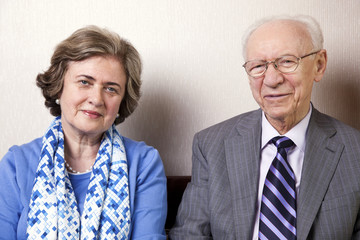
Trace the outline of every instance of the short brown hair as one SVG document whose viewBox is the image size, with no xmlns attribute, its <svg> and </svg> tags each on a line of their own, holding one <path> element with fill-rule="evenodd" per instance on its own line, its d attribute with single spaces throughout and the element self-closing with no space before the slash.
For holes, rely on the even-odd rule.
<svg viewBox="0 0 360 240">
<path fill-rule="evenodd" d="M 55 116 L 61 115 L 61 109 L 59 105 L 55 103 L 55 100 L 60 97 L 63 87 L 64 81 L 64 77 L 70 62 L 75 61 L 81 61 L 94 56 L 112 56 L 119 60 L 125 70 L 127 79 L 125 93 L 118 112 L 119 116 L 115 121 L 115 125 L 123 122 L 136 108 L 141 95 L 140 89 L 141 85 L 141 79 L 140 79 L 142 68 L 141 60 L 138 52 L 129 42 L 123 39 L 117 34 L 106 29 L 97 27 L 92 25 L 79 29 L 66 39 L 57 45 L 51 59 L 51 64 L 46 72 L 38 74 L 36 79 L 37 85 L 42 91 L 45 101 L 45 106 L 50 109 L 50 113 Z"/>
</svg>

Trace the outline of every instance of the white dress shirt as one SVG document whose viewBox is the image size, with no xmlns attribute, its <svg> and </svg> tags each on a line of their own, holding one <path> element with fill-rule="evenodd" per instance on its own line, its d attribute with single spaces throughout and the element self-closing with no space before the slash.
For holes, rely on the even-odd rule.
<svg viewBox="0 0 360 240">
<path fill-rule="evenodd" d="M 262 196 L 265 179 L 271 165 L 271 164 L 275 157 L 277 152 L 277 149 L 275 145 L 269 142 L 273 137 L 280 136 L 285 136 L 291 139 L 295 143 L 295 147 L 289 150 L 287 158 L 288 162 L 295 174 L 296 192 L 297 196 L 299 193 L 299 189 L 302 169 L 304 157 L 304 153 L 306 144 L 305 139 L 306 132 L 309 122 L 312 110 L 312 105 L 307 115 L 295 126 L 288 132 L 284 135 L 280 135 L 277 131 L 268 121 L 265 116 L 264 111 L 262 114 L 262 125 L 261 148 L 260 170 L 258 191 L 258 195 L 256 207 L 256 215 L 254 227 L 253 232 L 253 240 L 258 240 L 259 224 L 259 219 L 261 203 Z"/>
</svg>

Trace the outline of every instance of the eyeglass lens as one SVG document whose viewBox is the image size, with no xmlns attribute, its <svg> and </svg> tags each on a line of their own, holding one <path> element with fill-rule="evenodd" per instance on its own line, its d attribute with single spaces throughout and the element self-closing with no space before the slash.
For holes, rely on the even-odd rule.
<svg viewBox="0 0 360 240">
<path fill-rule="evenodd" d="M 292 71 L 296 70 L 297 66 L 299 62 L 297 57 L 291 55 L 287 55 L 279 58 L 271 62 L 268 62 L 260 60 L 256 60 L 250 61 L 245 64 L 245 68 L 247 72 L 250 76 L 259 76 L 263 74 L 266 70 L 267 69 L 269 64 L 273 63 L 275 68 L 281 72 L 286 73 L 292 72 Z"/>
</svg>

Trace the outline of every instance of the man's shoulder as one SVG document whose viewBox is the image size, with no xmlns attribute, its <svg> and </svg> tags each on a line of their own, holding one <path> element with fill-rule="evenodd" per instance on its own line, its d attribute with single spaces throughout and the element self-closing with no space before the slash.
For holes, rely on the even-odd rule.
<svg viewBox="0 0 360 240">
<path fill-rule="evenodd" d="M 261 121 L 261 109 L 257 109 L 259 110 L 250 111 L 233 117 L 206 128 L 197 133 L 197 134 L 200 138 L 203 137 L 210 137 L 214 135 L 218 136 L 216 137 L 223 136 L 227 136 L 232 135 L 235 131 L 237 129 L 253 128 L 258 125 Z"/>
<path fill-rule="evenodd" d="M 321 129 L 325 131 L 334 131 L 335 135 L 342 136 L 348 136 L 350 135 L 355 136 L 360 139 L 360 131 L 337 119 L 324 113 L 318 112 L 320 111 L 315 110 L 313 116 L 313 120 L 316 125 Z"/>
</svg>

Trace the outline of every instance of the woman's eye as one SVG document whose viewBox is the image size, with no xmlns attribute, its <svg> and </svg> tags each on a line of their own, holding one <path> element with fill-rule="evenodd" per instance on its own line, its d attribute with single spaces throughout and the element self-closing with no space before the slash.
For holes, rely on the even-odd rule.
<svg viewBox="0 0 360 240">
<path fill-rule="evenodd" d="M 116 89 L 111 87 L 107 87 L 106 90 L 109 92 L 113 93 L 117 93 L 117 90 Z"/>
<path fill-rule="evenodd" d="M 83 85 L 88 85 L 90 83 L 88 81 L 84 80 L 80 80 L 80 83 Z"/>
</svg>

